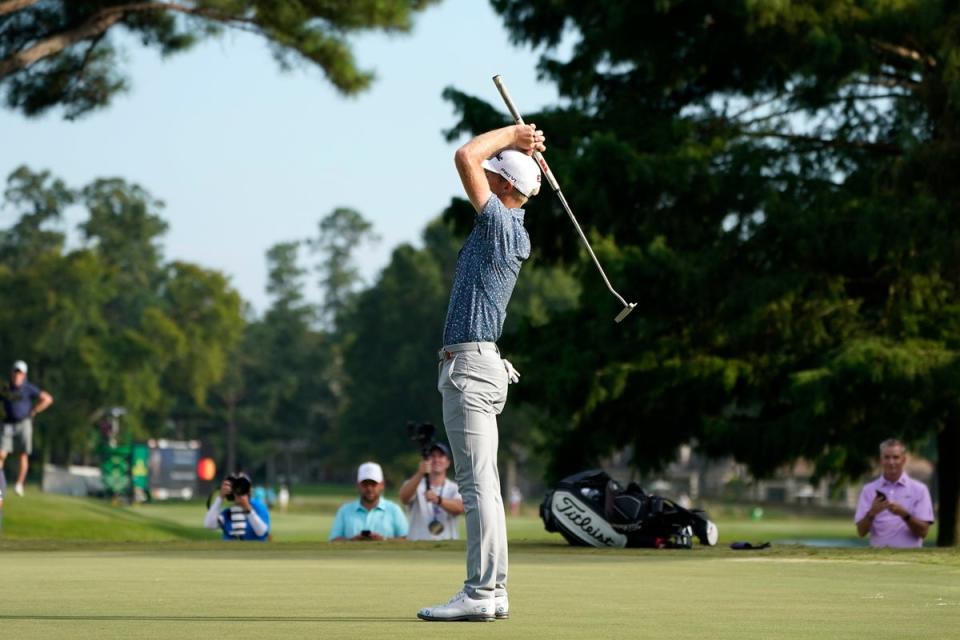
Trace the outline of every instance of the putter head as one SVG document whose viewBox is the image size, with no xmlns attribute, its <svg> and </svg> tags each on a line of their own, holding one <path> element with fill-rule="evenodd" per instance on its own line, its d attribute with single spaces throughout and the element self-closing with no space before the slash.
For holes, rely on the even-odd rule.
<svg viewBox="0 0 960 640">
<path fill-rule="evenodd" d="M 630 314 L 636 305 L 636 303 L 629 303 L 615 318 L 615 323 L 620 323 L 626 316 Z"/>
</svg>

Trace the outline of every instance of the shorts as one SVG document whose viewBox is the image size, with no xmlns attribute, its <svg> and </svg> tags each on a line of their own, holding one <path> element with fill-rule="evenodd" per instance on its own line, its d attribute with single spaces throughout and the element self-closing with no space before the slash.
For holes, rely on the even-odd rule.
<svg viewBox="0 0 960 640">
<path fill-rule="evenodd" d="M 26 418 L 15 423 L 7 423 L 3 425 L 3 429 L 2 438 L 0 438 L 0 450 L 9 453 L 25 453 L 28 455 L 32 454 L 32 418 Z"/>
</svg>

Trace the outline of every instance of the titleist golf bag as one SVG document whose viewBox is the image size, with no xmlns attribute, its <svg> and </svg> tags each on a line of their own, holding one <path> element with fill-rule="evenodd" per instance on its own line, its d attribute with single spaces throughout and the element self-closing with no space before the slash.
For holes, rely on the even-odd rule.
<svg viewBox="0 0 960 640">
<path fill-rule="evenodd" d="M 547 531 L 561 533 L 570 544 L 575 546 L 620 547 L 691 548 L 693 536 L 702 544 L 712 546 L 717 543 L 718 529 L 703 511 L 686 509 L 663 497 L 647 494 L 635 483 L 631 482 L 625 489 L 599 468 L 578 473 L 561 480 L 555 488 L 547 493 L 540 507 L 540 514 Z"/>
</svg>

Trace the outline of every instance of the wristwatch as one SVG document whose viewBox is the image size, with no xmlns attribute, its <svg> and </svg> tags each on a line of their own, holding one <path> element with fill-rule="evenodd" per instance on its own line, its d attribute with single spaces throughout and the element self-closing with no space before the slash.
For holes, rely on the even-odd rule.
<svg viewBox="0 0 960 640">
<path fill-rule="evenodd" d="M 905 520 L 904 521 L 909 523 L 910 520 L 912 516 L 908 512 L 901 517 Z"/>
<path fill-rule="evenodd" d="M 439 507 L 441 505 L 442 501 L 442 496 L 438 494 L 437 496 L 436 503 Z"/>
</svg>

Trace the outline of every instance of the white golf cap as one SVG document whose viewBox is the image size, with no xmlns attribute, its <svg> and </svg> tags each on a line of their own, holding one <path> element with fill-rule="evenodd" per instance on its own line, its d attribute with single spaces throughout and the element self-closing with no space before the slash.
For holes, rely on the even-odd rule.
<svg viewBox="0 0 960 640">
<path fill-rule="evenodd" d="M 527 197 L 535 196 L 539 191 L 541 183 L 541 175 L 540 168 L 535 160 L 530 156 L 516 150 L 508 149 L 499 152 L 481 163 L 482 167 L 501 176 L 507 180 L 521 193 Z"/>
<path fill-rule="evenodd" d="M 24 373 L 28 373 L 28 367 L 25 362 L 21 360 L 16 360 L 12 366 L 12 370 L 20 371 Z"/>
<path fill-rule="evenodd" d="M 362 482 L 366 480 L 370 480 L 379 483 L 383 482 L 384 478 L 381 466 L 374 462 L 365 462 L 359 466 L 357 476 L 357 483 Z"/>
</svg>

